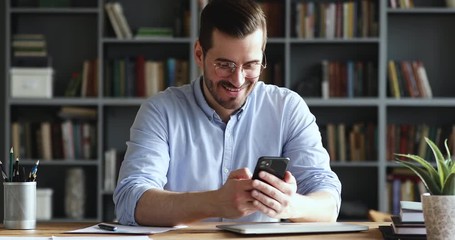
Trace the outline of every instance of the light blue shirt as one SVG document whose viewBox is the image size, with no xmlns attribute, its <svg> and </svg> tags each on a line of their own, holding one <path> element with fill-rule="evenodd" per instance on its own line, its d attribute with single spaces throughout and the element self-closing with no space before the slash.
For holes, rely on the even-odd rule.
<svg viewBox="0 0 455 240">
<path fill-rule="evenodd" d="M 337 176 L 330 168 L 328 153 L 322 145 L 321 136 L 315 118 L 302 98 L 296 93 L 288 89 L 258 82 L 243 107 L 230 117 L 226 125 L 204 98 L 201 87 L 201 77 L 188 85 L 170 88 L 150 98 L 143 103 L 130 130 L 130 139 L 127 143 L 127 150 L 120 170 L 118 182 L 114 195 L 117 216 L 120 224 L 137 225 L 134 216 L 136 204 L 143 193 L 151 188 L 180 192 L 206 191 L 219 189 L 226 181 L 231 171 L 247 167 L 252 172 L 259 156 L 283 156 L 291 158 L 288 169 L 296 178 L 298 187 L 297 193 L 306 194 L 321 190 L 331 192 L 336 200 L 339 209 L 340 202 L 341 184 Z M 279 221 L 258 212 L 238 219 L 209 218 L 204 221 Z"/>
</svg>

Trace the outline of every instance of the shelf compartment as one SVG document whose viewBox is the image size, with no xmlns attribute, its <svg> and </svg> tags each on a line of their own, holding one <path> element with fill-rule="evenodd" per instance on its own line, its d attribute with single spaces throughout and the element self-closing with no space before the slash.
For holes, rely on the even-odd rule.
<svg viewBox="0 0 455 240">
<path fill-rule="evenodd" d="M 299 93 L 304 97 L 322 97 L 322 81 L 323 77 L 322 68 L 322 62 L 324 61 L 344 63 L 348 61 L 357 62 L 362 62 L 366 73 L 368 63 L 372 64 L 372 74 L 364 74 L 361 83 L 364 84 L 368 81 L 371 86 L 367 87 L 372 91 L 362 89 L 358 94 L 354 94 L 354 98 L 361 96 L 372 95 L 372 97 L 378 96 L 377 90 L 378 82 L 378 57 L 379 45 L 375 43 L 360 43 L 358 44 L 291 44 L 290 63 L 294 66 L 298 65 L 298 67 L 294 67 L 290 69 L 290 83 L 289 87 Z M 339 73 L 334 79 L 340 83 L 335 89 L 340 89 L 335 92 L 342 91 L 345 86 L 347 92 L 347 82 L 344 84 L 341 83 L 341 75 Z M 339 95 L 330 95 L 334 97 Z M 327 90 L 332 93 L 331 89 Z M 353 87 L 357 86 L 354 83 Z"/>
<path fill-rule="evenodd" d="M 105 129 L 103 139 L 104 139 L 103 148 L 104 151 L 111 148 L 114 148 L 120 151 L 126 151 L 126 143 L 129 139 L 129 132 L 132 125 L 137 112 L 139 110 L 139 106 L 110 106 L 104 108 L 104 117 L 103 128 Z M 109 131 L 109 129 L 115 129 L 115 131 Z"/>
<path fill-rule="evenodd" d="M 12 35 L 17 34 L 44 34 L 46 43 L 47 54 L 50 58 L 50 67 L 54 68 L 53 87 L 53 96 L 59 97 L 64 96 L 65 91 L 73 73 L 78 72 L 82 72 L 83 64 L 85 60 L 97 58 L 97 15 L 69 15 L 63 14 L 41 15 L 42 14 L 12 15 Z M 13 60 L 13 52 L 9 58 Z"/>
<path fill-rule="evenodd" d="M 378 195 L 377 188 L 372 186 L 378 186 L 378 172 L 376 167 L 361 167 L 353 169 L 352 168 L 336 167 L 331 167 L 337 174 L 343 186 L 343 190 L 341 194 L 342 201 L 339 218 L 341 220 L 367 220 L 367 214 L 369 209 L 376 209 L 378 205 Z M 352 171 L 355 171 L 355 178 L 354 176 Z"/>
<path fill-rule="evenodd" d="M 389 24 L 387 36 L 387 60 L 406 60 L 410 61 L 415 60 L 421 60 L 424 64 L 434 97 L 455 97 L 452 81 L 455 77 L 455 73 L 453 70 L 453 61 L 454 51 L 447 46 L 452 46 L 455 41 L 455 32 L 452 31 L 455 20 L 455 14 L 451 15 L 441 14 L 428 14 L 424 15 L 392 15 L 388 16 L 388 20 Z"/>
<path fill-rule="evenodd" d="M 330 155 L 331 163 L 340 164 L 353 165 L 373 162 L 378 163 L 378 141 L 377 136 L 378 128 L 377 119 L 378 109 L 374 107 L 311 107 L 311 111 L 315 116 L 320 129 L 323 144 Z"/>
<path fill-rule="evenodd" d="M 98 185 L 97 168 L 96 166 L 91 166 L 77 167 L 78 168 L 82 168 L 85 178 L 85 182 L 84 186 L 85 190 L 85 199 L 84 214 L 82 219 L 73 219 L 68 217 L 65 213 L 65 201 L 66 203 L 65 195 L 68 170 L 76 166 L 40 165 L 38 172 L 37 183 L 37 188 L 49 188 L 53 189 L 53 214 L 52 219 L 56 218 L 77 220 L 90 219 L 97 219 L 97 209 L 98 193 L 97 189 Z"/>
</svg>

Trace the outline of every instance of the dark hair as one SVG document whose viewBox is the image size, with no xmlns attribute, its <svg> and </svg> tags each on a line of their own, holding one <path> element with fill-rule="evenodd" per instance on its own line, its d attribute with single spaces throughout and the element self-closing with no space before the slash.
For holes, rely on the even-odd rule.
<svg viewBox="0 0 455 240">
<path fill-rule="evenodd" d="M 267 34 L 267 29 L 265 16 L 259 4 L 252 0 L 211 0 L 204 8 L 201 14 L 199 38 L 199 41 L 204 52 L 208 51 L 212 46 L 212 35 L 214 30 L 216 29 L 233 37 L 241 39 L 256 31 L 258 28 L 262 28 L 263 34 L 263 44 L 262 49 L 265 49 Z"/>
</svg>

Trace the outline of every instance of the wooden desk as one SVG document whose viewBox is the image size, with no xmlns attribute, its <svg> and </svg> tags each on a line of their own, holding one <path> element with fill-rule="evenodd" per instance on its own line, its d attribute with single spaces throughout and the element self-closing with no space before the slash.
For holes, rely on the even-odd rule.
<svg viewBox="0 0 455 240">
<path fill-rule="evenodd" d="M 361 222 L 357 222 L 357 224 L 369 226 L 369 230 L 364 232 L 351 233 L 325 234 L 309 234 L 287 235 L 266 235 L 248 236 L 219 230 L 214 226 L 221 223 L 196 223 L 185 228 L 148 236 L 152 239 L 245 239 L 252 240 L 259 239 L 263 240 L 268 239 L 272 240 L 283 239 L 289 240 L 296 239 L 347 239 L 351 240 L 360 239 L 383 239 L 378 227 L 380 225 L 388 225 L 391 223 Z M 95 225 L 97 223 L 38 223 L 36 230 L 6 230 L 1 225 L 0 232 L 0 236 L 39 236 L 43 237 L 58 236 L 93 236 L 95 235 L 75 234 L 63 234 L 63 232 Z M 109 234 L 96 234 L 96 236 L 113 236 Z M 118 236 L 125 236 L 123 235 L 115 235 Z"/>
</svg>

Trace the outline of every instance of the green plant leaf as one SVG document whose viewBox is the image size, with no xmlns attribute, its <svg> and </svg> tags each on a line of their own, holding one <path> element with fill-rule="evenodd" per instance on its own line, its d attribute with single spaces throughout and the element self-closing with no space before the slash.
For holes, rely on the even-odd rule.
<svg viewBox="0 0 455 240">
<path fill-rule="evenodd" d="M 448 146 L 448 139 L 445 139 L 444 144 L 446 151 L 447 155 L 446 160 L 446 164 L 450 170 L 451 168 L 452 170 L 453 164 L 453 160 L 452 162 L 451 154 L 450 150 Z"/>
<path fill-rule="evenodd" d="M 447 175 L 448 176 L 450 172 L 445 162 L 444 156 L 442 154 L 440 150 L 434 142 L 426 137 L 425 136 L 425 140 L 432 150 L 433 153 L 436 160 L 437 166 L 437 168 L 439 175 L 440 186 L 443 186 L 445 181 Z"/>
<path fill-rule="evenodd" d="M 431 164 L 421 157 L 417 155 L 407 154 L 395 154 L 396 156 L 401 157 L 407 158 L 415 161 L 424 167 L 426 171 L 430 174 L 433 180 L 434 181 L 439 182 L 439 178 L 438 173 L 434 167 Z M 404 161 L 397 158 L 396 161 L 400 162 Z"/>
<path fill-rule="evenodd" d="M 441 188 L 438 184 L 438 176 L 434 168 L 430 165 L 433 171 L 426 171 L 426 170 L 419 167 L 419 166 L 406 161 L 397 159 L 396 161 L 413 171 L 422 181 L 426 187 L 432 195 L 441 195 L 442 191 L 441 192 Z M 415 155 L 405 155 L 403 156 L 409 157 L 407 158 L 414 157 L 411 159 L 417 158 L 421 158 Z M 431 172 L 434 172 L 434 175 L 432 176 Z M 404 154 L 395 154 L 398 155 L 402 155 Z M 424 162 L 428 164 L 428 163 L 423 160 Z"/>
<path fill-rule="evenodd" d="M 451 172 L 446 179 L 443 186 L 442 193 L 444 195 L 455 195 L 455 172 Z"/>
</svg>

